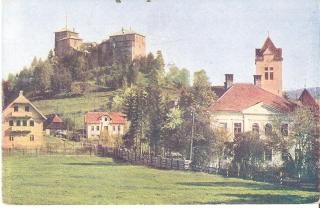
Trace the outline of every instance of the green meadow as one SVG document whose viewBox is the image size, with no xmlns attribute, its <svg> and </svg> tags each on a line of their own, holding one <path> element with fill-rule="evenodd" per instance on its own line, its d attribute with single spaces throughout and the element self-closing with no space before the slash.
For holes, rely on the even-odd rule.
<svg viewBox="0 0 320 208">
<path fill-rule="evenodd" d="M 153 169 L 141 166 L 136 166 L 125 163 L 115 162 L 110 158 L 106 158 L 91 156 L 17 156 L 3 156 L 3 201 L 7 204 L 126 204 L 214 204 L 225 203 L 229 204 L 244 203 L 312 203 L 318 201 L 320 193 L 305 191 L 264 183 L 232 178 L 227 178 L 217 175 L 184 171 L 173 171 Z"/>
<path fill-rule="evenodd" d="M 91 92 L 82 96 L 57 99 L 56 97 L 55 99 L 39 100 L 33 101 L 33 103 L 42 113 L 47 114 L 57 113 L 63 117 L 61 118 L 69 118 L 75 122 L 76 128 L 82 128 L 84 123 L 84 116 L 85 112 L 89 111 L 100 110 L 107 110 L 107 106 L 110 98 L 115 92 Z"/>
</svg>

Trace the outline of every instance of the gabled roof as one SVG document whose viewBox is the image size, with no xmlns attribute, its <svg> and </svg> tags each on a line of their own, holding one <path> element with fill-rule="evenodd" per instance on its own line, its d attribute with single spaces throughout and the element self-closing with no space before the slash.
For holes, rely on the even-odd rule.
<svg viewBox="0 0 320 208">
<path fill-rule="evenodd" d="M 268 36 L 263 45 L 261 49 L 256 49 L 256 59 L 260 59 L 263 58 L 263 55 L 265 51 L 269 48 L 274 55 L 275 60 L 282 60 L 282 49 L 280 48 L 276 48 L 276 47 L 272 41 L 269 36 Z"/>
<path fill-rule="evenodd" d="M 47 129 L 66 129 L 66 126 L 60 117 L 56 114 L 48 114 L 50 115 L 46 115 L 47 119 L 44 123 L 44 128 Z"/>
<path fill-rule="evenodd" d="M 307 89 L 304 89 L 301 94 L 298 100 L 300 101 L 302 105 L 313 107 L 318 107 L 318 105 L 314 98 L 312 96 L 308 91 Z"/>
<path fill-rule="evenodd" d="M 6 107 L 3 111 L 4 112 L 12 106 L 12 105 L 17 104 L 28 104 L 33 108 L 34 108 L 35 111 L 40 114 L 43 119 L 47 119 L 41 112 L 41 111 L 36 108 L 23 94 L 23 91 L 20 91 L 19 96 Z"/>
<path fill-rule="evenodd" d="M 125 124 L 126 122 L 125 115 L 119 112 L 87 112 L 85 115 L 85 123 L 88 124 L 96 124 L 100 123 L 100 120 L 102 116 L 106 116 L 110 118 L 111 120 L 110 124 Z"/>
<path fill-rule="evenodd" d="M 287 112 L 291 110 L 294 104 L 281 97 L 271 93 L 263 89 L 252 84 L 233 84 L 222 96 L 209 107 L 209 112 L 219 112 L 223 111 L 234 112 L 240 112 L 258 103 L 262 102 L 264 105 L 271 106 L 283 112 Z"/>
</svg>

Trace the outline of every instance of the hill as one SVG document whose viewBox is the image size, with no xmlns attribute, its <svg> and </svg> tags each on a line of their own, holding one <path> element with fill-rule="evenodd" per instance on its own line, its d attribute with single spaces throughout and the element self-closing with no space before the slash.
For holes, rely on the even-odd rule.
<svg viewBox="0 0 320 208">
<path fill-rule="evenodd" d="M 77 97 L 73 97 L 57 99 L 53 99 L 39 100 L 33 101 L 33 104 L 42 112 L 46 115 L 47 114 L 57 113 L 59 115 L 63 118 L 69 118 L 73 120 L 75 124 L 77 129 L 83 128 L 84 120 L 84 116 L 85 112 L 98 110 L 102 111 L 106 111 L 110 110 L 109 106 L 110 100 L 117 91 L 113 91 L 111 92 L 91 92 L 81 96 Z"/>
</svg>

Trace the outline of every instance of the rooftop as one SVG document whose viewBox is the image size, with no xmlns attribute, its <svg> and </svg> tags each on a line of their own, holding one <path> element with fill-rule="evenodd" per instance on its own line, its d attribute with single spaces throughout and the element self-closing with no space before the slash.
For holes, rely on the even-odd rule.
<svg viewBox="0 0 320 208">
<path fill-rule="evenodd" d="M 214 112 L 224 111 L 235 112 L 239 112 L 261 102 L 266 105 L 271 106 L 280 110 L 281 111 L 288 111 L 292 109 L 293 105 L 294 104 L 281 97 L 271 93 L 263 89 L 252 84 L 244 84 L 236 83 L 231 86 L 222 96 L 209 107 L 209 111 Z"/>
<path fill-rule="evenodd" d="M 120 112 L 87 112 L 85 115 L 85 123 L 88 124 L 96 124 L 100 123 L 100 118 L 103 116 L 108 116 L 111 120 L 110 124 L 125 124 L 126 122 L 125 115 Z"/>
</svg>

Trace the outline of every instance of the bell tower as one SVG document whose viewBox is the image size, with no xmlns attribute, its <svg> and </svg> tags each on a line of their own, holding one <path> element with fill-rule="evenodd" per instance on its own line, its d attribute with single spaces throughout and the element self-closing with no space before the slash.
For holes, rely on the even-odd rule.
<svg viewBox="0 0 320 208">
<path fill-rule="evenodd" d="M 268 36 L 262 47 L 263 48 L 256 49 L 255 54 L 256 75 L 261 75 L 261 80 L 260 87 L 270 92 L 279 96 L 282 96 L 282 59 L 283 61 L 282 54 L 282 49 L 280 48 L 276 48 L 269 36 Z"/>
</svg>

